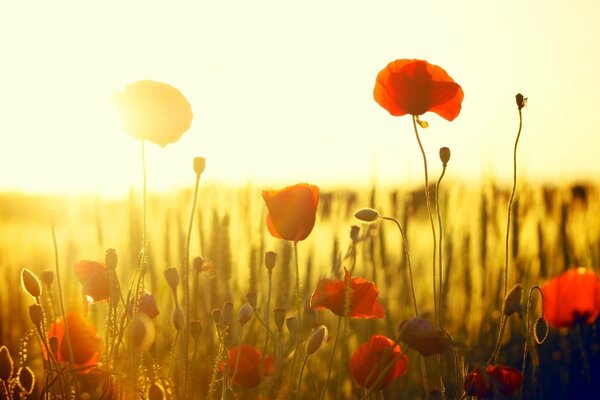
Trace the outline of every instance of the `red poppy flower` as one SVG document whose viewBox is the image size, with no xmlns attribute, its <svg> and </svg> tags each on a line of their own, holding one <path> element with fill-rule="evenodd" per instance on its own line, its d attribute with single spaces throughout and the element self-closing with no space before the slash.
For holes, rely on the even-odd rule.
<svg viewBox="0 0 600 400">
<path fill-rule="evenodd" d="M 74 358 L 75 367 L 80 368 L 88 366 L 93 367 L 98 361 L 101 348 L 101 341 L 94 329 L 79 313 L 71 312 L 66 315 Z M 58 344 L 57 357 L 59 362 L 68 362 L 70 357 L 67 341 L 66 343 L 65 325 L 63 320 L 60 319 L 51 324 L 48 330 L 48 338 L 55 337 L 58 339 Z"/>
<path fill-rule="evenodd" d="M 385 318 L 385 311 L 377 299 L 379 291 L 375 284 L 360 277 L 353 277 L 351 280 L 351 288 L 349 314 L 350 317 L 367 319 L 374 318 Z M 345 305 L 347 282 L 349 275 L 346 271 L 346 280 L 325 278 L 318 281 L 317 287 L 311 296 L 310 303 L 311 307 L 318 310 L 329 309 L 336 315 L 343 316 L 345 311 Z"/>
<path fill-rule="evenodd" d="M 314 227 L 319 196 L 319 188 L 313 185 L 302 183 L 287 187 L 278 191 L 263 191 L 262 195 L 268 209 L 267 224 L 269 231 L 274 237 L 296 242 L 306 239 Z"/>
<path fill-rule="evenodd" d="M 148 80 L 142 80 L 127 86 L 124 91 L 115 95 L 113 99 L 124 126 L 126 132 L 141 140 L 147 140 L 163 147 L 170 143 L 174 143 L 190 128 L 193 115 L 190 104 L 179 90 L 165 83 Z"/>
<path fill-rule="evenodd" d="M 82 260 L 77 262 L 73 265 L 73 269 L 78 279 L 83 286 L 82 289 L 83 295 L 85 296 L 93 302 L 97 302 L 110 299 L 110 280 L 108 271 L 103 263 L 89 260 Z"/>
<path fill-rule="evenodd" d="M 401 116 L 407 114 L 418 116 L 428 112 L 433 112 L 450 121 L 457 117 L 460 111 L 464 94 L 461 87 L 440 67 L 421 60 L 414 60 L 402 59 L 391 62 L 378 74 L 374 90 L 374 99 L 393 116 Z"/>
<path fill-rule="evenodd" d="M 233 377 L 236 362 L 238 354 L 238 348 L 241 347 L 241 352 L 237 371 L 234 382 L 242 386 L 251 387 L 257 386 L 260 382 L 261 378 L 260 364 L 262 358 L 263 366 L 263 372 L 264 376 L 268 376 L 272 374 L 274 369 L 274 362 L 271 355 L 267 355 L 263 358 L 262 353 L 257 349 L 247 344 L 241 344 L 241 346 L 232 348 L 228 353 L 229 367 L 229 379 Z M 221 372 L 225 367 L 225 362 L 221 366 Z"/>
<path fill-rule="evenodd" d="M 407 372 L 408 360 L 407 356 L 403 354 L 399 346 L 390 339 L 381 335 L 373 335 L 368 342 L 363 344 L 352 354 L 350 364 L 350 372 L 357 383 L 360 387 L 371 389 L 379 382 L 377 389 L 382 389 L 388 386 L 397 378 Z M 385 376 L 380 380 L 380 376 L 393 361 L 394 365 L 388 369 Z"/>
<path fill-rule="evenodd" d="M 600 312 L 600 278 L 591 270 L 584 268 L 577 268 L 575 269 L 570 269 L 546 283 L 542 288 L 543 296 L 543 307 L 544 319 L 550 324 L 556 327 L 570 327 L 580 322 L 591 323 L 597 318 Z"/>
<path fill-rule="evenodd" d="M 475 396 L 480 399 L 492 398 L 494 393 L 498 393 L 505 397 L 509 397 L 516 393 L 520 387 L 523 381 L 523 377 L 521 373 L 513 367 L 500 365 L 488 365 L 484 370 L 480 368 L 475 369 L 467 375 L 464 386 L 466 394 L 470 396 Z"/>
</svg>

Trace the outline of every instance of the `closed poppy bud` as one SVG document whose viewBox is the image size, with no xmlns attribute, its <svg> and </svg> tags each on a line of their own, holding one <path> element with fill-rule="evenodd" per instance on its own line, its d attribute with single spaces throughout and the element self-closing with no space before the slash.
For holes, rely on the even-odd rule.
<svg viewBox="0 0 600 400">
<path fill-rule="evenodd" d="M 421 318 L 414 318 L 410 320 L 402 322 L 398 329 L 400 339 L 412 348 L 416 350 L 424 356 L 427 357 L 434 354 L 439 354 L 444 352 L 452 346 L 451 340 L 448 336 L 442 329 L 435 327 L 431 321 Z"/>
<path fill-rule="evenodd" d="M 40 328 L 44 318 L 43 311 L 41 305 L 37 304 L 34 304 L 29 307 L 29 315 L 32 322 L 36 327 Z"/>
<path fill-rule="evenodd" d="M 36 298 L 41 295 L 41 287 L 39 282 L 37 278 L 28 270 L 24 268 L 21 275 L 22 285 L 25 290 L 33 297 Z"/>
<path fill-rule="evenodd" d="M 515 96 L 516 98 L 516 103 L 518 107 L 518 110 L 520 110 L 525 107 L 527 102 L 527 98 L 525 97 L 520 93 L 519 93 Z"/>
<path fill-rule="evenodd" d="M 174 328 L 178 331 L 180 331 L 183 326 L 184 322 L 184 316 L 181 307 L 177 306 L 176 306 L 173 312 L 172 317 L 172 321 Z"/>
<path fill-rule="evenodd" d="M 198 339 L 201 335 L 203 327 L 201 321 L 195 320 L 190 322 L 190 334 L 194 339 Z"/>
<path fill-rule="evenodd" d="M 265 254 L 264 259 L 264 263 L 267 270 L 272 271 L 276 263 L 276 253 L 272 251 L 267 251 Z"/>
<path fill-rule="evenodd" d="M 350 237 L 352 241 L 352 242 L 356 243 L 359 239 L 360 227 L 356 225 L 352 225 L 350 231 Z"/>
<path fill-rule="evenodd" d="M 255 292 L 248 292 L 246 295 L 246 299 L 249 304 L 252 308 L 253 309 L 255 309 L 257 305 L 257 293 Z"/>
<path fill-rule="evenodd" d="M 363 208 L 354 213 L 354 217 L 359 220 L 365 222 L 373 222 L 377 220 L 380 216 L 379 212 L 371 208 Z"/>
<path fill-rule="evenodd" d="M 403 354 L 399 346 L 390 339 L 381 335 L 373 335 L 368 342 L 361 344 L 351 356 L 350 367 L 351 375 L 360 387 L 370 389 L 374 388 L 378 389 L 382 389 L 388 386 L 397 378 L 407 372 L 408 362 L 407 356 Z M 386 370 L 387 366 L 392 363 L 392 367 Z M 380 376 L 387 371 L 383 377 Z"/>
<path fill-rule="evenodd" d="M 282 329 L 283 326 L 285 322 L 286 316 L 286 312 L 285 308 L 278 307 L 273 310 L 275 323 L 278 328 L 278 329 Z"/>
<path fill-rule="evenodd" d="M 220 326 L 222 321 L 222 312 L 220 309 L 216 308 L 212 310 L 211 314 L 213 318 L 213 320 L 215 324 Z"/>
<path fill-rule="evenodd" d="M 35 383 L 35 376 L 32 370 L 28 367 L 20 367 L 17 373 L 18 379 L 18 383 L 20 387 L 25 393 L 25 394 L 30 395 L 33 391 Z"/>
<path fill-rule="evenodd" d="M 106 250 L 105 257 L 105 263 L 108 269 L 115 269 L 117 265 L 118 259 L 118 257 L 115 249 L 110 248 Z"/>
<path fill-rule="evenodd" d="M 448 163 L 451 155 L 450 149 L 447 147 L 442 147 L 441 149 L 440 147 L 439 153 L 440 159 L 444 167 L 446 167 L 447 163 Z"/>
<path fill-rule="evenodd" d="M 139 311 L 147 315 L 150 319 L 154 319 L 160 313 L 158 307 L 156 299 L 154 295 L 150 293 L 143 293 L 140 297 L 139 301 L 138 306 Z"/>
<path fill-rule="evenodd" d="M 238 313 L 238 322 L 243 325 L 245 324 L 252 318 L 253 312 L 252 305 L 251 307 L 249 303 L 244 303 L 242 307 L 240 309 Z"/>
<path fill-rule="evenodd" d="M 54 280 L 54 272 L 50 270 L 45 270 L 47 271 L 43 271 L 40 275 L 40 279 L 42 283 L 49 287 L 50 286 L 51 286 Z"/>
<path fill-rule="evenodd" d="M 14 364 L 12 358 L 8 349 L 6 346 L 2 345 L 0 348 L 0 380 L 7 381 L 9 380 L 13 373 Z"/>
<path fill-rule="evenodd" d="M 274 237 L 290 241 L 297 242 L 306 239 L 313 229 L 316 219 L 316 214 L 319 197 L 319 187 L 305 183 L 286 187 L 278 191 L 263 191 L 262 195 L 268 209 L 267 222 L 267 226 L 270 233 Z"/>
<path fill-rule="evenodd" d="M 509 316 L 516 312 L 522 318 L 522 306 L 521 302 L 522 298 L 523 288 L 521 284 L 516 284 L 508 293 L 505 298 L 504 305 L 504 315 Z"/>
<path fill-rule="evenodd" d="M 164 271 L 164 275 L 167 282 L 173 291 L 176 291 L 177 287 L 179 283 L 179 274 L 176 268 L 169 268 Z"/>
<path fill-rule="evenodd" d="M 326 325 L 321 325 L 315 330 L 307 342 L 306 347 L 306 354 L 311 355 L 317 351 L 321 346 L 326 336 L 328 331 Z"/>
<path fill-rule="evenodd" d="M 193 160 L 193 167 L 196 174 L 196 175 L 200 175 L 204 172 L 206 164 L 206 162 L 205 158 L 201 157 L 195 157 Z"/>
<path fill-rule="evenodd" d="M 149 387 L 148 389 L 147 400 L 164 400 L 166 399 L 166 395 L 163 387 L 157 382 L 153 382 Z"/>
</svg>

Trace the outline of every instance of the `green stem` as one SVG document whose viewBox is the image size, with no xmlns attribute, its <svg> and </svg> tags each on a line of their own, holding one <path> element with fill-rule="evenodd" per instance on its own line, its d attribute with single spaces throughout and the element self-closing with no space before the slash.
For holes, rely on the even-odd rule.
<svg viewBox="0 0 600 400">
<path fill-rule="evenodd" d="M 239 365 L 239 361 L 241 357 L 242 348 L 241 343 L 242 345 L 242 339 L 243 325 L 240 325 L 238 340 L 237 352 L 235 364 L 233 374 L 230 383 L 230 388 L 233 383 L 234 382 L 237 375 Z M 262 365 L 262 360 L 260 360 Z"/>
<path fill-rule="evenodd" d="M 263 355 L 266 356 L 268 349 L 269 338 L 269 334 L 271 334 L 269 327 L 270 315 L 269 317 L 270 311 L 270 304 L 272 289 L 272 272 L 270 269 L 268 272 L 268 287 L 266 307 L 265 314 L 265 320 L 264 322 L 266 331 L 265 335 L 265 339 L 263 347 Z M 264 363 L 261 363 L 260 368 L 260 376 L 262 377 L 264 374 Z M 257 315 L 256 310 L 254 310 Z"/>
<path fill-rule="evenodd" d="M 436 184 L 436 206 L 439 231 L 438 256 L 439 254 L 438 267 L 438 273 L 439 297 L 438 301 L 439 309 L 438 322 L 441 328 L 443 325 L 443 283 L 443 230 L 440 207 L 439 204 L 439 192 L 440 184 L 445 174 L 446 170 L 446 165 L 443 165 L 443 169 L 441 174 Z"/>
<path fill-rule="evenodd" d="M 300 371 L 298 382 L 298 386 L 297 390 L 299 398 L 301 398 L 301 384 L 304 370 L 306 366 L 309 355 L 307 354 L 306 354 L 303 361 Z"/>
<path fill-rule="evenodd" d="M 438 306 L 436 298 L 437 289 L 436 280 L 436 261 L 437 239 L 431 205 L 429 189 L 428 172 L 427 161 L 424 149 L 420 139 L 417 127 L 417 117 L 413 115 L 413 125 L 417 141 L 423 158 L 425 179 L 425 191 L 426 203 L 429 216 L 432 233 L 433 243 L 433 254 L 432 263 L 433 281 L 434 309 L 435 317 L 438 318 Z"/>
<path fill-rule="evenodd" d="M 341 325 L 343 317 L 339 315 L 338 322 L 334 341 L 330 356 L 328 372 L 325 384 L 322 391 L 320 396 L 320 400 L 324 399 L 326 394 L 328 385 L 331 375 L 335 352 L 337 345 L 341 328 Z"/>
<path fill-rule="evenodd" d="M 298 328 L 299 330 L 301 327 L 301 308 L 300 285 L 299 261 L 298 250 L 297 243 L 298 242 L 294 241 L 294 255 L 296 275 L 296 279 L 295 298 L 297 314 Z"/>
</svg>

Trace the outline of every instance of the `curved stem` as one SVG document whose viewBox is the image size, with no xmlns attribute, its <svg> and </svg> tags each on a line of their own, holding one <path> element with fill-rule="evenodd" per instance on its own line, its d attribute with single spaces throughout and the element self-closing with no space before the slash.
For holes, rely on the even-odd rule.
<svg viewBox="0 0 600 400">
<path fill-rule="evenodd" d="M 543 303 L 543 293 L 540 287 L 535 284 L 530 290 L 528 295 L 526 307 L 525 322 L 525 337 L 523 354 L 521 372 L 522 376 L 525 376 L 526 363 L 527 359 L 528 351 L 528 344 L 530 329 L 530 311 L 532 295 L 534 290 L 538 290 L 540 295 Z M 543 316 L 543 308 L 542 310 L 542 318 Z"/>
<path fill-rule="evenodd" d="M 437 319 L 438 313 L 438 306 L 436 298 L 437 289 L 436 280 L 436 262 L 437 238 L 431 205 L 429 189 L 428 171 L 426 155 L 420 139 L 417 127 L 417 117 L 413 115 L 413 125 L 416 137 L 422 156 L 424 165 L 425 185 L 425 191 L 426 203 L 429 216 L 432 233 L 433 243 L 433 255 L 432 262 L 433 282 L 434 308 L 435 316 Z"/>
<path fill-rule="evenodd" d="M 440 327 L 443 327 L 443 311 L 444 313 L 443 304 L 443 244 L 443 230 L 440 207 L 439 202 L 439 190 L 441 182 L 445 174 L 446 170 L 446 166 L 444 163 L 442 172 L 436 184 L 436 207 L 439 231 L 439 243 L 438 252 L 439 256 L 438 265 L 438 278 L 439 292 L 438 307 L 439 305 L 438 323 Z"/>
<path fill-rule="evenodd" d="M 413 304 L 414 309 L 416 318 L 419 318 L 419 314 L 417 306 L 416 296 L 414 286 L 414 282 L 410 257 L 407 240 L 405 233 L 399 221 L 392 217 L 388 217 L 382 216 L 379 218 L 391 221 L 395 223 L 399 230 L 402 238 L 405 257 L 406 257 L 409 274 L 410 286 Z"/>
<path fill-rule="evenodd" d="M 300 399 L 301 397 L 301 384 L 304 370 L 306 366 L 307 361 L 309 356 L 310 355 L 306 354 L 303 361 L 300 371 L 298 382 L 298 387 L 297 389 L 298 393 Z"/>
<path fill-rule="evenodd" d="M 268 270 L 268 288 L 266 305 L 265 316 L 265 320 L 264 322 L 266 331 L 265 335 L 265 339 L 263 347 L 263 355 L 266 356 L 268 348 L 269 340 L 269 334 L 271 334 L 269 327 L 270 315 L 269 317 L 270 311 L 270 304 L 272 289 L 272 270 Z M 264 363 L 261 363 L 260 368 L 260 375 L 262 379 L 264 372 Z M 259 314 L 254 310 L 255 314 Z"/>
<path fill-rule="evenodd" d="M 328 372 L 325 384 L 322 390 L 321 394 L 319 398 L 320 400 L 324 399 L 326 394 L 328 385 L 331 375 L 335 352 L 337 345 L 341 328 L 342 321 L 343 317 L 339 315 L 338 322 L 336 330 L 336 333 L 330 357 L 329 364 Z"/>
<path fill-rule="evenodd" d="M 243 325 L 240 325 L 238 340 L 237 352 L 235 364 L 233 374 L 230 383 L 230 388 L 233 383 L 234 382 L 237 375 L 239 365 L 240 357 L 241 359 L 242 345 L 241 347 L 243 329 Z M 263 362 L 261 359 L 261 364 L 263 364 Z"/>
<path fill-rule="evenodd" d="M 298 326 L 301 327 L 301 303 L 300 286 L 299 265 L 298 248 L 297 243 L 298 242 L 294 241 L 294 256 L 296 275 L 295 297 L 297 316 Z"/>
</svg>

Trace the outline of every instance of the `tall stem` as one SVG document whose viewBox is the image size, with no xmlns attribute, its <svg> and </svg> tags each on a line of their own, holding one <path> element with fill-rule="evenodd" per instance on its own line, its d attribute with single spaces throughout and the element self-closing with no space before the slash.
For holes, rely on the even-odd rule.
<svg viewBox="0 0 600 400">
<path fill-rule="evenodd" d="M 339 315 L 338 322 L 334 341 L 330 356 L 328 372 L 325 384 L 322 391 L 320 396 L 320 400 L 324 399 L 326 394 L 328 385 L 331 375 L 333 362 L 338 341 L 342 323 L 343 317 Z"/>
<path fill-rule="evenodd" d="M 234 382 L 237 375 L 242 349 L 242 341 L 243 323 L 240 327 L 238 339 L 237 353 L 235 363 L 233 374 L 230 382 L 230 386 L 234 384 L 232 383 Z M 260 360 L 261 364 L 263 363 L 263 360 Z"/>
<path fill-rule="evenodd" d="M 428 170 L 426 155 L 420 139 L 417 127 L 417 117 L 413 115 L 413 125 L 416 137 L 422 156 L 424 165 L 425 185 L 425 191 L 426 203 L 429 216 L 432 233 L 433 243 L 433 254 L 432 261 L 434 306 L 436 319 L 438 315 L 438 306 L 436 298 L 437 289 L 436 280 L 436 258 L 437 240 L 434 221 L 431 206 L 430 195 L 429 191 Z"/>
<path fill-rule="evenodd" d="M 439 245 L 438 252 L 439 256 L 438 267 L 439 279 L 438 277 L 439 292 L 438 306 L 439 305 L 438 323 L 440 327 L 443 327 L 443 311 L 444 313 L 443 304 L 443 243 L 443 230 L 440 207 L 439 204 L 439 190 L 440 184 L 445 174 L 446 170 L 446 166 L 444 163 L 442 172 L 437 182 L 436 187 L 436 207 L 439 231 Z"/>
<path fill-rule="evenodd" d="M 294 255 L 296 275 L 296 280 L 295 297 L 297 316 L 298 326 L 301 327 L 301 306 L 300 283 L 299 262 L 297 242 L 294 240 Z"/>
</svg>

